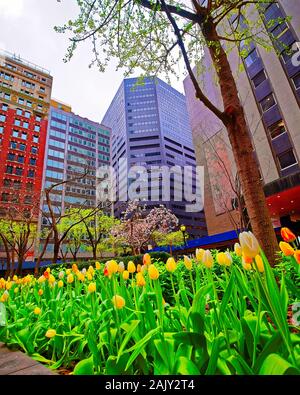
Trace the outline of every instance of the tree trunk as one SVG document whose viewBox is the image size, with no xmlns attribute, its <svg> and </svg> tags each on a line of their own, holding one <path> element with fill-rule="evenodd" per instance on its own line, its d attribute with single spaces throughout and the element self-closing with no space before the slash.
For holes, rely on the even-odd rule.
<svg viewBox="0 0 300 395">
<path fill-rule="evenodd" d="M 16 273 L 18 276 L 21 275 L 22 275 L 23 257 L 24 258 L 23 254 L 19 254 L 18 257 L 18 263 Z"/>
<path fill-rule="evenodd" d="M 52 262 L 54 263 L 52 264 L 56 264 L 58 260 L 60 247 L 60 243 L 55 240 L 54 241 L 53 258 Z"/>
<path fill-rule="evenodd" d="M 253 231 L 266 255 L 271 265 L 274 264 L 278 245 L 268 209 L 258 169 L 254 161 L 252 143 L 243 108 L 240 102 L 236 85 L 227 56 L 218 38 L 215 26 L 209 21 L 203 29 L 203 33 L 206 40 L 219 81 L 225 112 L 227 115 L 226 122 L 222 121 L 226 127 L 231 145 L 236 165 L 247 210 Z"/>
<path fill-rule="evenodd" d="M 93 260 L 97 260 L 97 245 L 93 245 L 92 248 L 93 256 Z"/>
</svg>

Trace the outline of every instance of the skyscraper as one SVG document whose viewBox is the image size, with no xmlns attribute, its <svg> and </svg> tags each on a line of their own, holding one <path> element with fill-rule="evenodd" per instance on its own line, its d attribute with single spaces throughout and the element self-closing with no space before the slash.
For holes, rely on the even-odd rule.
<svg viewBox="0 0 300 395">
<path fill-rule="evenodd" d="M 109 149 L 110 143 L 110 131 L 107 127 L 75 114 L 72 111 L 71 106 L 55 100 L 51 100 L 50 114 L 46 147 L 46 151 L 44 168 L 43 189 L 47 188 L 62 181 L 69 181 L 51 190 L 51 196 L 52 206 L 54 211 L 58 216 L 67 209 L 73 207 L 80 207 L 89 208 L 96 207 L 98 203 L 96 197 L 96 178 L 97 168 L 102 165 L 109 165 L 110 159 Z M 41 224 L 42 227 L 49 225 L 48 206 L 44 200 L 42 209 Z M 47 251 L 51 251 L 52 246 L 50 241 Z"/>
<path fill-rule="evenodd" d="M 77 115 L 72 112 L 71 106 L 55 100 L 51 100 L 50 114 L 46 147 L 46 151 L 44 168 L 43 189 L 47 188 L 62 181 L 68 181 L 68 182 L 53 189 L 51 193 L 51 199 L 54 212 L 58 215 L 65 212 L 66 208 L 77 207 L 91 208 L 97 206 L 96 185 L 96 175 L 98 167 L 102 165 L 109 165 L 110 161 L 110 129 L 103 125 Z M 44 200 L 42 210 L 41 227 L 49 225 L 48 206 Z M 47 251 L 51 251 L 52 246 L 50 241 Z"/>
<path fill-rule="evenodd" d="M 300 140 L 299 128 L 300 118 L 299 104 L 300 92 L 300 64 L 296 42 L 299 42 L 299 29 L 300 15 L 298 2 L 278 1 L 274 3 L 263 3 L 264 9 L 260 12 L 253 6 L 248 15 L 235 16 L 228 23 L 235 28 L 238 19 L 241 29 L 246 27 L 248 18 L 260 20 L 270 38 L 270 46 L 274 46 L 274 51 L 268 51 L 253 42 L 247 56 L 242 59 L 245 68 L 245 72 L 238 72 L 238 65 L 241 60 L 236 49 L 229 54 L 229 59 L 236 81 L 240 98 L 243 105 L 252 139 L 254 159 L 258 164 L 270 213 L 275 227 L 282 226 L 298 227 L 300 218 L 300 172 L 299 168 Z M 226 130 L 217 118 L 195 98 L 195 93 L 190 78 L 186 77 L 184 84 L 192 127 L 198 164 L 206 165 L 205 180 L 205 212 L 209 234 L 215 234 L 233 229 L 238 221 L 238 214 L 235 189 L 236 169 Z M 219 87 L 214 83 L 216 75 L 212 72 L 206 72 L 202 82 L 208 96 L 222 109 L 222 102 Z M 211 70 L 211 59 L 207 50 L 203 58 L 207 70 Z M 278 18 L 284 18 L 288 15 L 293 17 L 282 24 Z M 286 48 L 295 48 L 291 53 Z M 277 23 L 269 22 L 277 19 Z"/>
<path fill-rule="evenodd" d="M 177 165 L 181 167 L 188 166 L 192 167 L 193 175 L 191 188 L 195 193 L 195 170 L 196 164 L 191 132 L 186 106 L 185 96 L 158 78 L 145 78 L 141 84 L 137 84 L 138 78 L 128 78 L 123 81 L 103 119 L 102 123 L 112 128 L 111 149 L 111 163 L 117 174 L 117 198 L 114 207 L 115 216 L 119 218 L 126 204 L 126 196 L 132 181 L 127 175 L 134 166 L 143 166 L 149 170 L 155 166 L 165 166 L 170 168 Z M 179 219 L 180 223 L 185 225 L 188 233 L 194 236 L 206 234 L 206 227 L 202 212 L 190 212 L 186 210 L 187 201 L 176 199 L 176 186 L 172 175 L 170 179 L 170 199 L 163 201 L 162 186 L 163 180 L 158 176 L 156 199 L 153 199 L 151 194 L 155 188 L 147 186 L 140 191 L 140 200 L 149 208 L 162 204 L 169 208 Z M 119 175 L 117 170 L 124 170 L 125 177 Z"/>
<path fill-rule="evenodd" d="M 0 55 L 0 216 L 6 216 L 8 208 L 15 209 L 17 219 L 18 211 L 26 214 L 26 210 L 31 210 L 38 200 L 41 191 L 44 156 L 50 100 L 52 85 L 52 77 L 48 71 L 8 52 L 2 51 Z M 38 217 L 38 207 L 33 216 Z"/>
</svg>

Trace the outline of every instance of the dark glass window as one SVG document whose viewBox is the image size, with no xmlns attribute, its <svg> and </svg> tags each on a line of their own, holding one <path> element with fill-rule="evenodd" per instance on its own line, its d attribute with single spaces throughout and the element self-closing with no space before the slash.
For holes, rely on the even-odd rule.
<svg viewBox="0 0 300 395">
<path fill-rule="evenodd" d="M 14 161 L 15 159 L 15 154 L 11 153 L 8 153 L 7 159 L 11 161 Z"/>
<path fill-rule="evenodd" d="M 244 60 L 245 63 L 247 67 L 250 67 L 258 58 L 258 54 L 256 50 L 257 49 L 253 49 L 249 54 Z"/>
<path fill-rule="evenodd" d="M 32 158 L 30 158 L 30 165 L 36 165 L 36 159 Z"/>
<path fill-rule="evenodd" d="M 13 173 L 13 166 L 7 166 L 6 169 L 6 173 L 11 174 Z"/>
<path fill-rule="evenodd" d="M 287 63 L 291 58 L 295 52 L 293 49 L 293 46 L 295 43 L 296 42 L 292 43 L 289 47 L 289 48 L 284 49 L 281 54 L 281 56 L 284 62 Z"/>
<path fill-rule="evenodd" d="M 276 104 L 276 102 L 273 94 L 271 94 L 267 96 L 261 101 L 260 102 L 261 107 L 263 112 L 265 112 L 267 111 Z"/>
<path fill-rule="evenodd" d="M 17 175 L 21 176 L 23 173 L 23 169 L 18 167 L 17 166 L 15 173 Z"/>
<path fill-rule="evenodd" d="M 31 152 L 34 154 L 38 153 L 37 152 L 37 147 L 32 147 Z"/>
<path fill-rule="evenodd" d="M 8 202 L 9 196 L 9 194 L 7 193 L 2 193 L 1 201 L 2 200 L 4 202 Z"/>
<path fill-rule="evenodd" d="M 26 147 L 26 145 L 24 144 L 19 144 L 19 148 L 21 151 L 25 151 Z"/>
<path fill-rule="evenodd" d="M 14 189 L 18 189 L 17 190 L 21 189 L 21 182 L 17 180 L 14 180 Z"/>
<path fill-rule="evenodd" d="M 266 80 L 266 75 L 263 69 L 262 71 L 261 71 L 252 78 L 252 81 L 255 88 L 259 86 L 262 82 Z"/>
<path fill-rule="evenodd" d="M 10 148 L 15 149 L 17 148 L 17 143 L 15 142 L 10 142 Z"/>
<path fill-rule="evenodd" d="M 281 169 L 284 169 L 297 163 L 293 150 L 292 149 L 290 150 L 285 152 L 285 153 L 278 155 L 278 159 L 280 164 Z"/>
<path fill-rule="evenodd" d="M 24 163 L 25 159 L 24 156 L 18 156 L 18 162 L 20 163 Z"/>
<path fill-rule="evenodd" d="M 292 78 L 295 88 L 298 89 L 300 88 L 300 73 L 297 74 L 293 77 Z"/>
<path fill-rule="evenodd" d="M 7 179 L 4 179 L 4 186 L 10 186 L 11 184 L 11 180 Z"/>
<path fill-rule="evenodd" d="M 286 132 L 286 130 L 284 122 L 282 120 L 278 122 L 277 122 L 269 127 L 269 130 L 268 128 L 271 138 L 273 139 L 282 134 Z"/>
<path fill-rule="evenodd" d="M 280 24 L 275 27 L 271 32 L 273 36 L 279 38 L 282 34 L 288 30 L 288 25 L 284 22 Z"/>
<path fill-rule="evenodd" d="M 28 173 L 28 177 L 33 178 L 35 174 L 34 170 L 29 170 Z"/>
</svg>

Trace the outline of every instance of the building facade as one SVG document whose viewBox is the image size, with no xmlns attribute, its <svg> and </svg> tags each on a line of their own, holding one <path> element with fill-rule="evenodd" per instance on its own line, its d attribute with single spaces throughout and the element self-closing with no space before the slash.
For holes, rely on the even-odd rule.
<svg viewBox="0 0 300 395">
<path fill-rule="evenodd" d="M 3 51 L 0 55 L 0 216 L 4 217 L 8 212 L 8 208 L 15 210 L 16 219 L 20 215 L 30 211 L 36 221 L 38 218 L 38 207 L 35 203 L 39 201 L 42 184 L 43 168 L 52 83 L 52 77 L 48 71 L 14 55 Z"/>
<path fill-rule="evenodd" d="M 274 51 L 268 51 L 253 42 L 248 49 L 248 55 L 241 59 L 236 51 L 230 52 L 229 59 L 237 85 L 240 98 L 243 105 L 254 149 L 253 156 L 259 167 L 267 201 L 274 227 L 283 226 L 299 228 L 300 212 L 300 173 L 299 166 L 300 144 L 300 131 L 299 127 L 300 117 L 299 105 L 300 89 L 300 62 L 295 61 L 295 51 L 290 52 L 288 48 L 297 50 L 295 43 L 300 42 L 299 17 L 300 5 L 296 2 L 284 0 L 273 3 L 264 3 L 264 8 L 259 11 L 253 7 L 250 16 L 242 15 L 239 19 L 241 30 L 247 26 L 247 17 L 260 19 L 269 37 L 269 44 L 274 47 Z M 205 212 L 209 234 L 217 234 L 233 229 L 238 222 L 239 213 L 236 209 L 236 169 L 226 130 L 216 117 L 196 99 L 191 80 L 187 77 L 184 84 L 198 162 L 206 166 L 205 177 Z M 219 87 L 214 83 L 215 76 L 212 70 L 210 54 L 206 51 L 204 55 L 204 62 L 207 70 L 199 80 L 208 96 L 222 109 L 222 102 Z M 282 23 L 267 23 L 291 15 L 292 19 Z M 234 30 L 237 20 L 234 15 L 228 23 Z M 244 65 L 245 72 L 238 72 L 240 60 Z"/>
<path fill-rule="evenodd" d="M 133 180 L 127 176 L 134 166 L 143 166 L 152 176 L 152 181 L 156 169 L 162 166 L 169 168 L 177 165 L 182 169 L 186 166 L 190 166 L 193 173 L 191 184 L 192 191 L 195 192 L 196 176 L 196 163 L 189 120 L 187 112 L 185 96 L 158 78 L 145 78 L 141 84 L 137 84 L 138 78 L 128 78 L 123 81 L 103 119 L 102 123 L 112 128 L 111 149 L 111 164 L 116 171 L 116 201 L 114 207 L 114 213 L 116 217 L 120 217 L 124 209 Z M 170 198 L 165 200 L 165 196 L 162 192 L 163 181 L 157 169 L 156 186 L 149 187 L 150 174 L 147 178 L 145 186 L 139 190 L 139 198 L 148 209 L 163 204 L 177 216 L 181 224 L 185 225 L 190 236 L 200 236 L 206 234 L 206 225 L 204 219 L 203 212 L 190 212 L 186 210 L 187 201 L 176 197 L 175 174 L 170 176 Z"/>
<path fill-rule="evenodd" d="M 43 190 L 63 181 L 67 182 L 54 188 L 51 193 L 51 203 L 55 214 L 59 216 L 69 208 L 95 208 L 98 204 L 96 191 L 97 169 L 102 166 L 109 166 L 110 160 L 110 129 L 98 123 L 82 117 L 73 113 L 70 106 L 52 99 L 51 104 L 47 138 L 46 145 L 46 152 L 44 165 Z M 42 203 L 42 214 L 40 220 L 42 228 L 49 225 L 49 208 L 45 200 Z M 50 241 L 47 249 L 48 253 L 52 251 L 53 246 Z"/>
</svg>

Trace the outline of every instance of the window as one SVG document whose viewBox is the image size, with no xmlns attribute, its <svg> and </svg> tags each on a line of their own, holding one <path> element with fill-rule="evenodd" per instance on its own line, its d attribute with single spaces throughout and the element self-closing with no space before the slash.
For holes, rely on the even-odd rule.
<svg viewBox="0 0 300 395">
<path fill-rule="evenodd" d="M 11 153 L 8 153 L 7 159 L 10 161 L 14 161 L 15 159 L 15 154 Z"/>
<path fill-rule="evenodd" d="M 291 166 L 297 163 L 293 150 L 292 149 L 290 150 L 285 152 L 285 153 L 278 155 L 278 158 L 280 166 L 282 170 Z"/>
<path fill-rule="evenodd" d="M 21 121 L 19 119 L 15 119 L 14 124 L 15 126 L 19 126 L 20 128 L 21 124 Z"/>
<path fill-rule="evenodd" d="M 282 120 L 270 126 L 269 129 L 268 129 L 272 139 L 273 139 L 286 132 L 286 130 L 284 122 Z"/>
<path fill-rule="evenodd" d="M 22 141 L 23 140 L 27 140 L 27 134 L 26 133 L 22 133 L 21 136 Z"/>
<path fill-rule="evenodd" d="M 40 130 L 40 126 L 39 125 L 35 125 L 34 130 L 35 132 L 39 132 Z"/>
<path fill-rule="evenodd" d="M 45 88 L 41 86 L 40 89 L 41 92 L 45 92 Z"/>
<path fill-rule="evenodd" d="M 18 103 L 23 105 L 24 103 L 24 99 L 22 98 L 18 98 Z"/>
<path fill-rule="evenodd" d="M 24 163 L 25 159 L 24 156 L 18 156 L 18 162 L 20 163 Z"/>
<path fill-rule="evenodd" d="M 283 59 L 284 63 L 286 63 L 290 60 L 294 53 L 293 47 L 295 44 L 295 42 L 290 45 L 289 44 L 289 48 L 284 49 L 282 53 L 281 54 L 281 58 Z"/>
<path fill-rule="evenodd" d="M 24 128 L 28 129 L 29 125 L 29 123 L 27 122 L 23 122 L 23 128 Z"/>
<path fill-rule="evenodd" d="M 24 144 L 19 144 L 19 148 L 21 151 L 25 151 L 26 149 L 26 145 Z"/>
<path fill-rule="evenodd" d="M 7 166 L 6 169 L 6 173 L 9 174 L 13 174 L 13 166 Z"/>
<path fill-rule="evenodd" d="M 8 202 L 9 196 L 9 194 L 7 193 L 2 193 L 1 200 L 4 202 Z"/>
<path fill-rule="evenodd" d="M 28 107 L 32 107 L 32 102 L 27 100 L 27 105 Z"/>
<path fill-rule="evenodd" d="M 267 112 L 270 108 L 274 106 L 276 103 L 273 93 L 267 96 L 261 101 L 260 102 L 261 107 L 263 112 Z"/>
<path fill-rule="evenodd" d="M 244 60 L 245 63 L 247 67 L 250 67 L 258 58 L 258 54 L 256 50 L 257 49 L 253 49 L 249 54 Z"/>
<path fill-rule="evenodd" d="M 25 196 L 24 201 L 25 204 L 31 204 L 32 202 L 32 197 L 30 196 Z"/>
<path fill-rule="evenodd" d="M 9 179 L 4 179 L 4 186 L 11 186 L 11 180 Z"/>
<path fill-rule="evenodd" d="M 28 172 L 27 176 L 30 178 L 34 178 L 35 172 L 34 170 L 28 170 Z"/>
<path fill-rule="evenodd" d="M 296 89 L 299 89 L 300 87 L 300 73 L 296 74 L 293 78 L 292 76 L 292 80 Z"/>
<path fill-rule="evenodd" d="M 278 24 L 271 32 L 274 37 L 278 38 L 284 34 L 288 29 L 288 26 L 286 22 L 284 22 L 279 24 Z"/>
<path fill-rule="evenodd" d="M 7 111 L 8 107 L 8 105 L 6 104 L 2 104 L 2 109 L 3 111 Z"/>
<path fill-rule="evenodd" d="M 16 138 L 20 137 L 19 136 L 19 131 L 15 130 L 13 130 L 12 136 Z"/>
<path fill-rule="evenodd" d="M 4 99 L 9 100 L 11 99 L 11 95 L 7 93 L 4 94 Z"/>
<path fill-rule="evenodd" d="M 37 122 L 41 122 L 41 117 L 40 116 L 36 116 L 36 120 Z"/>
<path fill-rule="evenodd" d="M 23 173 L 23 169 L 18 167 L 17 167 L 15 171 L 15 174 L 21 176 Z"/>
<path fill-rule="evenodd" d="M 32 158 L 30 158 L 30 165 L 35 166 L 36 164 L 36 159 Z"/>
<path fill-rule="evenodd" d="M 31 183 L 27 183 L 26 188 L 28 190 L 33 190 L 33 184 Z"/>
<path fill-rule="evenodd" d="M 262 82 L 266 80 L 266 78 L 267 78 L 265 73 L 263 69 L 262 71 L 260 71 L 257 75 L 252 78 L 252 81 L 255 88 L 257 88 Z"/>
<path fill-rule="evenodd" d="M 0 122 L 5 122 L 6 120 L 6 116 L 1 114 L 0 115 Z"/>
<path fill-rule="evenodd" d="M 2 126 L 0 126 L 0 134 L 3 133 L 4 129 L 4 127 Z"/>
<path fill-rule="evenodd" d="M 33 141 L 34 143 L 38 143 L 39 137 L 37 136 L 33 136 Z"/>
<path fill-rule="evenodd" d="M 18 180 L 14 180 L 14 184 L 13 187 L 16 191 L 17 190 L 21 189 L 21 182 Z"/>
<path fill-rule="evenodd" d="M 32 147 L 31 149 L 31 153 L 36 154 L 37 154 L 37 147 Z"/>
<path fill-rule="evenodd" d="M 25 112 L 25 116 L 26 118 L 30 118 L 31 114 L 30 112 L 26 111 Z"/>
<path fill-rule="evenodd" d="M 12 141 L 11 143 L 10 141 L 10 148 L 15 149 L 17 148 L 17 143 Z"/>
<path fill-rule="evenodd" d="M 23 112 L 21 109 L 17 109 L 16 112 L 17 115 L 22 116 Z"/>
</svg>

